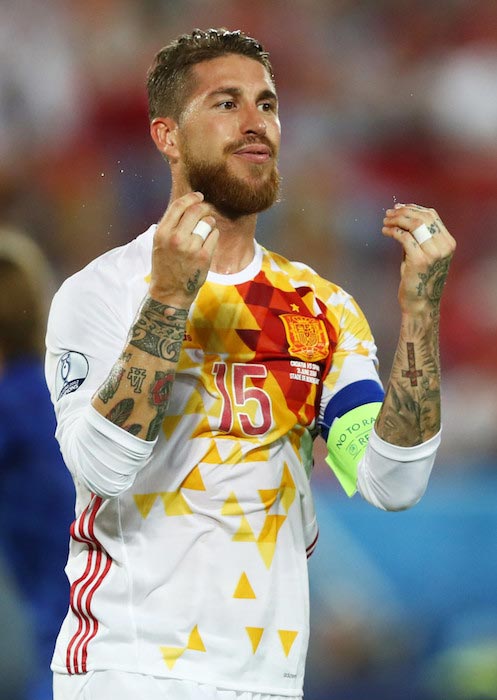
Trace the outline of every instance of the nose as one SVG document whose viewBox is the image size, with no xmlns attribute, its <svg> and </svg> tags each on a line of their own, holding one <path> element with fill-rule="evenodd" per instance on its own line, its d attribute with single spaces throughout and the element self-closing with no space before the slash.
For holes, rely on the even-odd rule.
<svg viewBox="0 0 497 700">
<path fill-rule="evenodd" d="M 265 135 L 267 128 L 267 124 L 263 113 L 255 105 L 254 107 L 250 106 L 245 109 L 242 114 L 240 126 L 241 130 L 244 134 L 248 134 Z"/>
</svg>

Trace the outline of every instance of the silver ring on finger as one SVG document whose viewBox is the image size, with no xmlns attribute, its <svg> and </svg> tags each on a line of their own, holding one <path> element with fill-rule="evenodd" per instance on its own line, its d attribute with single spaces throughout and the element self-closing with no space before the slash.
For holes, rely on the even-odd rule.
<svg viewBox="0 0 497 700">
<path fill-rule="evenodd" d="M 212 229 L 211 225 L 204 220 L 200 220 L 193 229 L 192 234 L 198 235 L 204 242 L 210 233 Z"/>
<path fill-rule="evenodd" d="M 413 236 L 419 245 L 421 245 L 432 237 L 432 234 L 425 223 L 424 223 L 419 226 L 413 231 L 411 232 Z"/>
</svg>

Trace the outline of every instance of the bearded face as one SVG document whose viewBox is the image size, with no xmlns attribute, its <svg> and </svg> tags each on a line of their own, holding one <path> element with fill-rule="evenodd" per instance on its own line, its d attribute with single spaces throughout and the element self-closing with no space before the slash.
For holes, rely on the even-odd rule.
<svg viewBox="0 0 497 700">
<path fill-rule="evenodd" d="M 203 193 L 206 201 L 210 202 L 220 214 L 233 220 L 243 216 L 258 213 L 271 207 L 278 199 L 281 181 L 276 162 L 276 148 L 265 135 L 247 137 L 242 141 L 224 148 L 222 155 L 219 159 L 196 158 L 186 142 L 183 149 L 183 160 L 186 176 L 193 191 L 199 191 Z M 233 160 L 241 150 L 253 149 L 255 153 L 260 146 L 271 153 L 270 161 L 261 164 L 245 160 L 236 167 Z"/>
</svg>

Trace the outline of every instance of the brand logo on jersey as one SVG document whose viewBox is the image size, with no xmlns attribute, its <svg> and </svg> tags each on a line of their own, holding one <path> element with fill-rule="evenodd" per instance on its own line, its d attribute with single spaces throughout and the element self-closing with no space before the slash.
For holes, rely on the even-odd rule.
<svg viewBox="0 0 497 700">
<path fill-rule="evenodd" d="M 89 366 L 87 358 L 83 354 L 76 352 L 66 352 L 60 357 L 57 368 L 55 383 L 55 391 L 57 400 L 63 396 L 77 390 L 87 377 L 89 370 Z"/>
<path fill-rule="evenodd" d="M 324 322 L 320 319 L 305 316 L 297 314 L 288 313 L 280 315 L 285 328 L 286 335 L 289 346 L 289 353 L 293 356 L 308 362 L 315 362 L 326 358 L 329 351 L 329 341 Z"/>
</svg>

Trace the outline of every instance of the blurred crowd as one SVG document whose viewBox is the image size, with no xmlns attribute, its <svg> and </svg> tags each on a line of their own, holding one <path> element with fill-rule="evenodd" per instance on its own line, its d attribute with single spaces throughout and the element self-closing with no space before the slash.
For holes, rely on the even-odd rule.
<svg viewBox="0 0 497 700">
<path fill-rule="evenodd" d="M 399 318 L 396 295 L 401 254 L 395 243 L 380 236 L 383 211 L 397 202 L 414 202 L 435 208 L 459 243 L 443 301 L 441 332 L 444 437 L 439 459 L 439 475 L 445 479 L 475 471 L 491 474 L 497 460 L 497 133 L 497 3 L 493 0 L 250 0 L 43 0 L 3 0 L 0 4 L 0 230 L 21 231 L 42 249 L 57 284 L 97 255 L 138 235 L 160 217 L 168 202 L 169 182 L 167 169 L 149 139 L 144 79 L 155 52 L 174 37 L 195 27 L 226 26 L 256 36 L 269 50 L 276 74 L 283 133 L 280 170 L 283 176 L 282 202 L 260 217 L 258 240 L 269 247 L 309 265 L 353 294 L 368 316 L 379 349 L 381 377 L 386 381 L 396 344 Z M 318 484 L 331 481 L 317 449 Z"/>
</svg>

